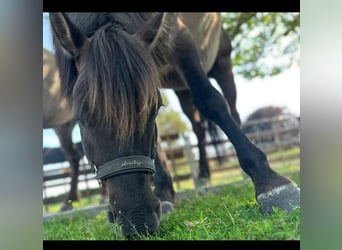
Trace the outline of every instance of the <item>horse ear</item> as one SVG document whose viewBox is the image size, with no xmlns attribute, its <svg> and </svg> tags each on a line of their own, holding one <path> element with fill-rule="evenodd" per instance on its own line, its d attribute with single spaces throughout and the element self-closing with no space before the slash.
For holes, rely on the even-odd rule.
<svg viewBox="0 0 342 250">
<path fill-rule="evenodd" d="M 157 39 L 158 41 L 159 34 L 162 27 L 162 25 L 164 14 L 162 13 L 158 13 L 154 15 L 153 15 L 143 26 L 135 35 L 137 36 L 147 44 L 150 49 L 154 49 Z"/>
<path fill-rule="evenodd" d="M 61 45 L 65 51 L 69 53 L 72 57 L 76 57 L 80 54 L 80 50 L 88 43 L 88 39 L 86 35 L 85 35 L 73 24 L 65 13 L 50 13 L 49 15 L 52 31 L 54 35 Z"/>
</svg>

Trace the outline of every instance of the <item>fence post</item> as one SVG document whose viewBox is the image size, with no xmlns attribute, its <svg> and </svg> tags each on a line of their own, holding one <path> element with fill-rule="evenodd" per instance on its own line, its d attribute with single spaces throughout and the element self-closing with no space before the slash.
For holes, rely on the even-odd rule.
<svg viewBox="0 0 342 250">
<path fill-rule="evenodd" d="M 196 190 L 200 187 L 198 177 L 197 179 L 198 174 L 195 165 L 195 160 L 192 151 L 192 149 L 190 141 L 189 136 L 184 133 L 183 132 L 183 137 L 185 144 L 185 148 L 184 146 L 187 156 L 187 158 L 191 173 L 192 178 L 193 178 L 195 189 Z"/>
<path fill-rule="evenodd" d="M 279 132 L 281 128 L 280 120 L 278 119 L 272 122 L 272 132 L 274 135 L 274 143 L 278 152 L 280 152 L 280 158 L 283 163 L 284 161 L 284 149 L 281 140 L 280 132 Z"/>
<path fill-rule="evenodd" d="M 171 166 L 173 178 L 177 179 L 176 184 L 178 189 L 180 189 L 180 181 L 178 179 L 178 175 L 177 170 L 175 166 L 175 160 L 172 142 L 175 139 L 173 139 L 171 134 L 165 137 L 166 142 L 167 140 L 168 150 L 171 160 Z M 178 139 L 178 134 L 177 137 Z"/>
</svg>

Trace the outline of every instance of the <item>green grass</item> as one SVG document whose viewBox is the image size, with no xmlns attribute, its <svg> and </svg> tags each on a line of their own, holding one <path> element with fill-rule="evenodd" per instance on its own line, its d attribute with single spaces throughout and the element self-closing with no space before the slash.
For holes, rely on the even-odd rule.
<svg viewBox="0 0 342 250">
<path fill-rule="evenodd" d="M 300 208 L 288 213 L 275 209 L 274 215 L 267 215 L 263 214 L 254 197 L 254 188 L 250 181 L 245 183 L 225 185 L 222 189 L 220 193 L 194 193 L 190 198 L 177 200 L 176 209 L 169 214 L 162 217 L 160 228 L 156 234 L 152 236 L 142 236 L 137 239 L 146 240 L 300 240 Z M 57 219 L 43 223 L 44 232 L 43 239 L 46 240 L 124 240 L 117 225 L 107 223 L 106 219 L 105 210 L 95 217 L 90 217 L 79 211 L 72 217 Z M 299 171 L 291 170 L 283 173 L 299 184 Z"/>
<path fill-rule="evenodd" d="M 272 240 L 295 239 L 299 239 L 299 209 L 287 214 L 282 211 L 276 210 L 275 216 L 267 216 L 261 213 L 260 207 L 256 203 L 252 195 L 253 189 L 250 184 L 242 187 L 232 186 L 226 188 L 222 194 L 208 194 L 204 196 L 195 196 L 191 201 L 185 200 L 178 204 L 177 211 L 164 218 L 159 235 L 153 239 L 180 240 L 188 239 L 193 240 L 260 240 L 267 239 Z"/>
</svg>

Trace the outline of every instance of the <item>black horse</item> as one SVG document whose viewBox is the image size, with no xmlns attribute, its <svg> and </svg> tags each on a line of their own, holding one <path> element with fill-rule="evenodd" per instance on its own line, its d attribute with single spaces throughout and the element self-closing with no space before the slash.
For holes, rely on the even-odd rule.
<svg viewBox="0 0 342 250">
<path fill-rule="evenodd" d="M 83 148 L 73 143 L 72 138 L 72 132 L 76 124 L 73 112 L 67 99 L 62 95 L 59 76 L 56 66 L 54 53 L 43 48 L 43 129 L 51 128 L 55 131 L 60 143 L 60 149 L 46 149 L 43 152 L 44 164 L 48 164 L 65 161 L 69 161 L 71 179 L 69 191 L 60 209 L 62 211 L 73 209 L 73 203 L 80 200 L 78 189 L 78 180 L 80 161 L 84 154 Z M 213 128 L 213 123 L 201 116 L 192 104 L 191 99 L 188 99 L 186 94 L 177 94 L 183 110 L 191 122 L 195 134 L 198 140 L 199 156 L 199 172 L 198 176 L 200 183 L 207 184 L 210 179 L 210 171 L 205 148 L 206 142 L 206 131 L 209 131 L 213 144 L 217 147 L 215 138 L 217 131 L 216 126 Z M 159 197 L 163 197 L 166 200 L 174 200 L 174 189 L 170 190 L 172 185 L 169 180 L 167 189 L 163 189 L 159 191 Z M 167 168 L 167 161 L 165 153 L 160 153 L 163 157 L 160 161 L 164 168 Z M 106 198 L 106 192 L 102 189 L 100 203 L 104 202 Z M 164 150 L 160 147 L 158 147 L 160 151 Z M 159 188 L 159 182 L 157 186 L 157 191 Z"/>
<path fill-rule="evenodd" d="M 153 188 L 153 177 L 160 178 L 158 168 L 153 162 L 157 158 L 157 129 L 155 120 L 162 102 L 159 88 L 163 87 L 191 93 L 193 103 L 202 115 L 216 123 L 224 132 L 235 147 L 241 167 L 251 178 L 255 187 L 256 199 L 265 213 L 273 213 L 272 205 L 288 211 L 300 205 L 300 190 L 292 181 L 278 174 L 270 167 L 265 154 L 251 143 L 234 120 L 234 110 L 229 110 L 229 106 L 225 99 L 210 83 L 208 75 L 226 82 L 231 73 L 228 66 L 230 50 L 219 13 L 129 13 L 49 13 L 56 53 L 56 60 L 60 74 L 63 93 L 70 100 L 79 124 L 84 151 L 89 161 L 96 169 L 97 177 L 107 189 L 113 219 L 121 225 L 123 235 L 128 238 L 136 234 L 148 234 L 157 231 L 160 223 L 162 202 Z"/>
</svg>

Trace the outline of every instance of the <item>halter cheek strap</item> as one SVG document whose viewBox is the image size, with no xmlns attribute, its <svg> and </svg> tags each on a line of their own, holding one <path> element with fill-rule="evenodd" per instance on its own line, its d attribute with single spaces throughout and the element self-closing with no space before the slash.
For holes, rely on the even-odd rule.
<svg viewBox="0 0 342 250">
<path fill-rule="evenodd" d="M 96 179 L 101 180 L 114 176 L 122 174 L 137 172 L 148 172 L 154 175 L 155 171 L 155 167 L 154 160 L 148 157 L 144 156 L 135 155 L 133 156 L 128 156 L 115 159 L 104 164 L 99 166 L 92 164 L 95 170 Z"/>
</svg>

